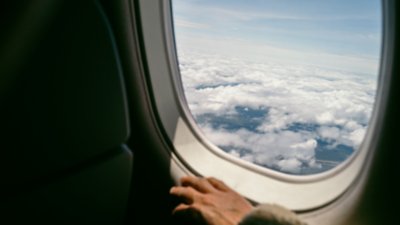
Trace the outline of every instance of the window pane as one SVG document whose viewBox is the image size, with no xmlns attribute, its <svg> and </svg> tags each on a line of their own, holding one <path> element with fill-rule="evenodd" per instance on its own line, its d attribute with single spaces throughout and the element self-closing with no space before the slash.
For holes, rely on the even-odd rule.
<svg viewBox="0 0 400 225">
<path fill-rule="evenodd" d="M 289 0 L 254 0 L 250 1 L 238 0 L 173 0 L 175 32 L 179 64 L 184 90 L 192 115 L 207 138 L 224 151 L 240 158 L 262 166 L 286 173 L 301 175 L 319 173 L 335 167 L 357 151 L 363 140 L 371 114 L 375 98 L 380 57 L 381 39 L 381 6 L 379 0 L 355 0 L 351 1 L 337 0 L 324 1 L 316 0 L 299 1 Z"/>
</svg>

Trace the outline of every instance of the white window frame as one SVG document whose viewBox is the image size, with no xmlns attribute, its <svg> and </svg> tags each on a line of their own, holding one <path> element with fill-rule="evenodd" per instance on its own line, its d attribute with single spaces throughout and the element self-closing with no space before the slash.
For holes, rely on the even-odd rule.
<svg viewBox="0 0 400 225">
<path fill-rule="evenodd" d="M 185 99 L 180 77 L 175 46 L 172 18 L 171 4 L 170 0 L 139 0 L 140 22 L 142 33 L 142 40 L 146 55 L 147 71 L 151 85 L 154 103 L 164 131 L 169 141 L 173 143 L 174 149 L 171 153 L 171 174 L 174 179 L 178 180 L 181 176 L 189 174 L 201 175 L 206 177 L 211 176 L 221 179 L 247 198 L 257 203 L 269 202 L 277 203 L 296 211 L 309 211 L 327 205 L 345 193 L 347 189 L 361 177 L 362 171 L 368 169 L 368 162 L 374 152 L 386 106 L 387 89 L 390 79 L 384 65 L 380 67 L 380 73 L 375 104 L 366 135 L 360 148 L 348 159 L 333 169 L 319 174 L 300 176 L 285 174 L 244 161 L 224 152 L 205 138 L 192 117 Z M 381 66 L 391 60 L 387 58 L 391 41 L 388 32 L 386 21 L 383 28 Z M 384 20 L 388 20 L 386 16 L 387 8 L 383 3 L 384 13 Z"/>
</svg>

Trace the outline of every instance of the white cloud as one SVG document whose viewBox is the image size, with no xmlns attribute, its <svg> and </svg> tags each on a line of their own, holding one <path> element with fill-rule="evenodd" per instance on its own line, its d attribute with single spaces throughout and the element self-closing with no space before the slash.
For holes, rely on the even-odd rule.
<svg viewBox="0 0 400 225">
<path fill-rule="evenodd" d="M 179 19 L 175 18 L 174 23 L 175 26 L 186 28 L 203 29 L 208 28 L 209 26 L 209 25 L 202 23 L 197 23 L 181 19 Z"/>
<path fill-rule="evenodd" d="M 318 135 L 322 138 L 324 139 L 335 140 L 340 138 L 340 130 L 336 127 L 320 127 L 318 130 Z"/>
<path fill-rule="evenodd" d="M 321 114 L 316 116 L 316 119 L 317 123 L 322 124 L 328 124 L 333 123 L 334 119 L 334 115 L 330 112 L 324 112 Z"/>
<path fill-rule="evenodd" d="M 298 173 L 300 172 L 300 170 L 302 163 L 298 160 L 294 158 L 288 158 L 290 159 L 286 159 L 278 161 L 277 165 L 281 168 L 281 170 L 285 172 Z"/>
<path fill-rule="evenodd" d="M 364 128 L 360 128 L 360 129 L 355 130 L 350 133 L 349 138 L 352 142 L 353 146 L 358 147 L 361 143 L 365 135 L 366 130 Z"/>
<path fill-rule="evenodd" d="M 226 37 L 221 37 L 217 36 L 212 32 L 205 34 L 198 34 L 192 35 L 182 32 L 177 38 L 177 42 L 179 42 L 178 48 L 187 49 L 198 51 L 221 54 L 225 57 L 234 56 L 239 56 L 243 59 L 254 61 L 269 60 L 267 61 L 273 62 L 295 64 L 322 67 L 330 69 L 340 68 L 341 70 L 353 72 L 373 74 L 378 72 L 379 65 L 379 59 L 360 55 L 352 55 L 348 54 L 344 55 L 333 53 L 318 49 L 310 48 L 305 49 L 303 48 L 298 49 L 280 44 L 275 44 L 262 41 L 251 41 L 238 38 Z"/>
<path fill-rule="evenodd" d="M 231 20 L 239 20 L 243 21 L 256 20 L 312 20 L 316 18 L 304 15 L 296 15 L 285 12 L 278 12 L 268 11 L 264 9 L 260 12 L 254 12 L 254 10 L 250 11 L 236 10 L 238 9 L 232 10 L 213 7 L 211 8 L 207 8 L 203 10 L 210 12 L 216 17 L 220 19 Z"/>
<path fill-rule="evenodd" d="M 207 55 L 191 52 L 179 52 L 180 66 L 185 92 L 190 108 L 194 116 L 207 115 L 219 116 L 223 118 L 238 114 L 235 107 L 240 106 L 246 107 L 247 111 L 262 109 L 266 109 L 266 116 L 259 118 L 259 124 L 252 130 L 247 128 L 235 129 L 229 129 L 223 126 L 215 126 L 212 121 L 205 120 L 200 126 L 207 137 L 215 144 L 219 146 L 229 146 L 231 154 L 240 157 L 245 160 L 289 173 L 299 173 L 304 167 L 311 168 L 317 168 L 321 167 L 315 157 L 315 152 L 318 147 L 317 140 L 326 140 L 334 146 L 345 145 L 356 149 L 362 142 L 372 110 L 376 85 L 376 79 L 371 76 L 363 76 L 345 72 L 323 69 L 317 67 L 272 63 L 261 63 L 246 61 L 232 57 L 222 57 L 218 55 Z"/>
</svg>

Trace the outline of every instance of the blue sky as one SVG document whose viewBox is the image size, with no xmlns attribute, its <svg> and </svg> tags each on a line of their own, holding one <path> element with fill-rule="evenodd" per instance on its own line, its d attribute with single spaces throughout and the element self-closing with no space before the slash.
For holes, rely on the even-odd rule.
<svg viewBox="0 0 400 225">
<path fill-rule="evenodd" d="M 376 74 L 379 60 L 381 37 L 381 9 L 379 0 L 301 0 L 173 0 L 174 17 L 178 49 L 191 48 L 206 50 L 216 54 L 241 55 L 248 58 L 255 59 L 274 60 L 282 62 L 298 63 L 338 69 L 367 74 Z"/>
</svg>

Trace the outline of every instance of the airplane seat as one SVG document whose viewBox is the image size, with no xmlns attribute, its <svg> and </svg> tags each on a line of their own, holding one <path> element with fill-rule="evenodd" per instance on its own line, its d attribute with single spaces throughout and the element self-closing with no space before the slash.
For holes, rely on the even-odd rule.
<svg viewBox="0 0 400 225">
<path fill-rule="evenodd" d="M 0 224 L 124 224 L 129 194 L 133 164 L 133 155 L 125 143 L 129 134 L 128 112 L 121 67 L 109 24 L 100 7 L 95 1 L 66 1 L 47 0 L 43 1 L 4 1 L 1 8 L 0 75 L 0 168 L 1 185 L 0 210 Z"/>
</svg>

